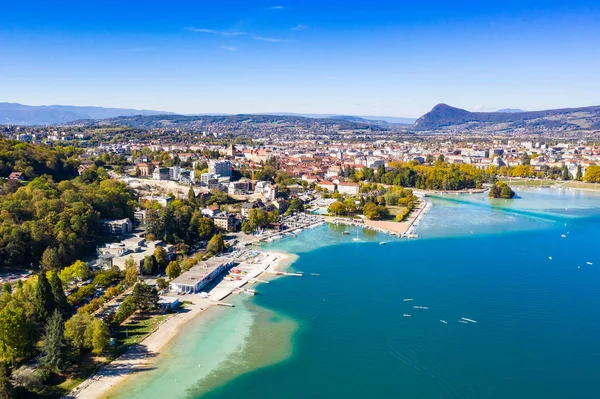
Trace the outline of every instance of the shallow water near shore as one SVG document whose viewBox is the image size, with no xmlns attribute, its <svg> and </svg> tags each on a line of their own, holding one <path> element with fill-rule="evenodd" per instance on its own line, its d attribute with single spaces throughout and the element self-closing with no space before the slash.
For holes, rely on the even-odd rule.
<svg viewBox="0 0 600 399">
<path fill-rule="evenodd" d="M 119 397 L 228 399 L 237 397 L 252 398 L 398 398 L 591 398 L 600 397 L 595 377 L 600 371 L 600 342 L 596 339 L 600 328 L 600 250 L 600 195 L 571 191 L 524 189 L 517 191 L 520 198 L 512 201 L 491 201 L 484 195 L 432 197 L 433 206 L 418 228 L 419 240 L 402 240 L 366 230 L 339 226 L 324 226 L 264 247 L 300 254 L 292 268 L 305 273 L 304 277 L 279 278 L 267 285 L 258 285 L 259 297 L 243 298 L 237 315 L 221 308 L 210 323 L 191 322 L 169 348 L 173 353 L 157 363 L 151 377 L 132 378 Z M 208 361 L 212 356 L 221 359 L 216 373 L 203 376 L 188 368 Z M 175 390 L 160 391 L 162 383 Z"/>
</svg>

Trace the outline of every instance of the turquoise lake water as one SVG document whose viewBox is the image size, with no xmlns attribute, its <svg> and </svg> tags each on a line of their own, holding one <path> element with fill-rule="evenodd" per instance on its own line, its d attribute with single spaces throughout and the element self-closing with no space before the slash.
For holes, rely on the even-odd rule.
<svg viewBox="0 0 600 399">
<path fill-rule="evenodd" d="M 483 195 L 456 196 L 431 199 L 433 206 L 417 230 L 418 240 L 402 240 L 360 229 L 361 242 L 352 242 L 357 230 L 336 226 L 325 226 L 265 247 L 299 254 L 292 268 L 306 273 L 303 278 L 287 277 L 256 286 L 261 295 L 241 301 L 235 309 L 219 309 L 209 320 L 191 322 L 156 365 L 156 369 L 130 380 L 118 397 L 227 399 L 234 398 L 441 398 L 600 398 L 600 347 L 600 198 L 597 194 L 551 189 L 518 190 L 519 199 L 491 201 Z M 458 321 L 465 317 L 478 322 L 465 324 Z M 416 309 L 412 306 L 424 306 L 430 309 Z"/>
</svg>

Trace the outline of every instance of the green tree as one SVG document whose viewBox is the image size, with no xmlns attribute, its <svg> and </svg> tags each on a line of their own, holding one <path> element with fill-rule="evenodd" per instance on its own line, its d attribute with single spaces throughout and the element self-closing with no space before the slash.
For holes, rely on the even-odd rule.
<svg viewBox="0 0 600 399">
<path fill-rule="evenodd" d="M 128 267 L 125 272 L 125 277 L 124 281 L 127 286 L 132 286 L 137 282 L 138 278 L 138 268 L 134 266 L 132 267 Z"/>
<path fill-rule="evenodd" d="M 71 265 L 66 267 L 59 272 L 59 276 L 64 286 L 71 284 L 76 278 L 82 281 L 89 277 L 89 269 L 87 263 L 78 260 Z"/>
<path fill-rule="evenodd" d="M 6 361 L 13 362 L 25 356 L 27 350 L 31 343 L 29 331 L 30 331 L 30 326 L 24 311 L 22 308 L 18 307 L 7 306 L 0 310 L 0 357 Z"/>
<path fill-rule="evenodd" d="M 53 296 L 56 308 L 61 314 L 65 318 L 67 317 L 70 311 L 70 307 L 67 300 L 62 284 L 57 272 L 50 272 L 50 277 L 49 282 Z"/>
<path fill-rule="evenodd" d="M 566 165 L 565 164 L 562 168 L 562 180 L 570 180 L 570 174 Z"/>
<path fill-rule="evenodd" d="M 157 287 L 158 289 L 162 291 L 162 290 L 166 289 L 169 285 L 165 279 L 163 278 L 158 278 L 156 281 Z"/>
<path fill-rule="evenodd" d="M 37 280 L 35 288 L 35 310 L 37 317 L 38 323 L 45 323 L 56 308 L 56 306 L 52 289 L 44 272 L 42 272 L 37 276 Z"/>
<path fill-rule="evenodd" d="M 157 247 L 154 252 L 153 254 L 157 264 L 158 268 L 161 269 L 167 266 L 168 261 L 167 257 L 167 253 L 163 247 Z"/>
<path fill-rule="evenodd" d="M 65 322 L 64 336 L 67 342 L 75 354 L 79 354 L 83 350 L 89 347 L 86 341 L 86 331 L 91 324 L 93 318 L 94 317 L 86 313 L 77 313 Z"/>
<path fill-rule="evenodd" d="M 339 201 L 336 201 L 329 206 L 328 212 L 331 214 L 338 216 L 342 216 L 347 215 L 348 212 L 345 204 Z"/>
<path fill-rule="evenodd" d="M 581 181 L 583 177 L 582 171 L 581 164 L 578 164 L 577 167 L 576 175 L 575 177 L 577 181 Z"/>
<path fill-rule="evenodd" d="M 48 271 L 52 270 L 56 270 L 60 269 L 60 259 L 57 250 L 53 248 L 49 247 L 43 252 L 40 264 L 43 269 Z"/>
<path fill-rule="evenodd" d="M 138 282 L 134 287 L 132 297 L 137 309 L 144 311 L 156 308 L 159 299 L 157 291 L 153 288 L 142 282 Z"/>
<path fill-rule="evenodd" d="M 108 348 L 110 341 L 110 333 L 108 327 L 102 320 L 98 319 L 94 319 L 92 323 L 92 353 L 99 354 L 103 352 Z"/>
<path fill-rule="evenodd" d="M 194 190 L 192 186 L 190 186 L 188 193 L 188 198 L 187 198 L 190 203 L 195 203 L 196 201 L 196 196 Z"/>
<path fill-rule="evenodd" d="M 224 243 L 223 238 L 221 234 L 217 233 L 212 237 L 208 243 L 207 247 L 207 251 L 213 254 L 216 254 L 222 252 L 224 248 Z"/>
<path fill-rule="evenodd" d="M 14 397 L 14 389 L 10 377 L 10 371 L 8 367 L 4 362 L 0 362 L 0 399 L 9 399 Z"/>
<path fill-rule="evenodd" d="M 245 220 L 242 222 L 241 229 L 245 234 L 250 234 L 252 233 L 252 229 L 250 223 L 246 220 Z"/>
<path fill-rule="evenodd" d="M 11 294 L 12 292 L 12 286 L 9 282 L 5 282 L 2 287 L 2 293 L 5 294 Z"/>
<path fill-rule="evenodd" d="M 155 271 L 156 266 L 156 262 L 153 256 L 146 256 L 144 259 L 142 268 L 144 276 L 145 275 L 152 275 Z"/>
<path fill-rule="evenodd" d="M 178 277 L 181 273 L 181 267 L 178 261 L 171 261 L 167 267 L 166 269 L 166 273 L 168 277 L 172 280 Z"/>
<path fill-rule="evenodd" d="M 49 319 L 45 329 L 45 333 L 43 339 L 41 363 L 48 369 L 57 373 L 63 371 L 66 366 L 66 343 L 64 337 L 64 323 L 59 311 L 56 310 Z"/>
</svg>

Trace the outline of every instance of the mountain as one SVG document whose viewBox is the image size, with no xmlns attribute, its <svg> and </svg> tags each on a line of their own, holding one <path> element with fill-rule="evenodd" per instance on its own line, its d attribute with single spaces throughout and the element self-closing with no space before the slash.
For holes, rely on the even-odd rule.
<svg viewBox="0 0 600 399">
<path fill-rule="evenodd" d="M 412 127 L 416 130 L 434 130 L 446 127 L 456 127 L 461 125 L 466 128 L 483 127 L 496 127 L 507 128 L 528 127 L 562 129 L 593 129 L 600 121 L 600 106 L 596 106 L 536 111 L 514 112 L 470 112 L 463 109 L 452 107 L 446 104 L 438 104 L 429 112 L 418 119 Z"/>
<path fill-rule="evenodd" d="M 340 119 L 353 120 L 357 121 L 360 120 L 363 122 L 368 123 L 368 121 L 381 122 L 392 124 L 401 124 L 412 125 L 416 120 L 416 118 L 397 117 L 387 116 L 367 116 L 361 115 L 353 116 L 334 114 L 312 114 L 290 113 L 286 113 L 279 112 L 275 113 L 269 113 L 268 115 L 301 116 L 302 117 L 316 119 Z"/>
<path fill-rule="evenodd" d="M 271 125 L 312 127 L 319 126 L 342 129 L 369 129 L 372 124 L 364 122 L 352 120 L 328 118 L 309 118 L 301 116 L 287 115 L 241 114 L 237 115 L 186 115 L 171 114 L 167 115 L 143 115 L 123 116 L 101 120 L 90 119 L 74 121 L 73 124 L 124 126 L 147 129 L 158 128 L 204 130 L 206 124 L 229 125 L 237 125 L 264 124 Z M 386 127 L 378 127 L 379 130 L 386 130 Z"/>
<path fill-rule="evenodd" d="M 527 111 L 519 109 L 507 108 L 503 109 L 500 109 L 494 112 L 509 113 L 516 113 L 527 112 Z"/>
<path fill-rule="evenodd" d="M 43 125 L 67 123 L 77 120 L 86 119 L 103 119 L 121 116 L 144 115 L 152 115 L 171 114 L 167 112 L 129 109 L 96 107 L 92 106 L 70 106 L 60 105 L 38 106 L 32 106 L 15 103 L 2 102 L 0 105 L 0 124 L 29 125 Z"/>
</svg>

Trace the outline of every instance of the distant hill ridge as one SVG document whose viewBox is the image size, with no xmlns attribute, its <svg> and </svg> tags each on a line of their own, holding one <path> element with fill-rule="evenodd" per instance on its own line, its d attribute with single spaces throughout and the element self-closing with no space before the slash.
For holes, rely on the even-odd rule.
<svg viewBox="0 0 600 399">
<path fill-rule="evenodd" d="M 568 124 L 567 118 L 577 113 L 584 113 L 581 118 L 589 118 L 591 124 L 597 123 L 600 118 L 600 106 L 596 106 L 535 111 L 513 112 L 473 112 L 443 104 L 438 104 L 429 112 L 418 119 L 412 127 L 417 130 L 433 130 L 445 127 L 461 125 L 469 122 L 494 124 L 499 123 L 525 123 L 529 121 L 542 119 L 541 124 L 545 123 L 555 126 L 559 123 Z M 560 118 L 554 118 L 554 120 L 543 120 L 543 118 L 553 117 L 562 116 L 564 120 Z"/>
<path fill-rule="evenodd" d="M 15 103 L 0 102 L 0 124 L 29 125 L 46 125 L 66 123 L 78 120 L 87 119 L 101 119 L 112 118 L 121 116 L 144 115 L 150 115 L 173 114 L 168 112 L 159 111 L 97 107 L 93 106 L 76 106 L 62 105 L 32 106 Z"/>
</svg>

